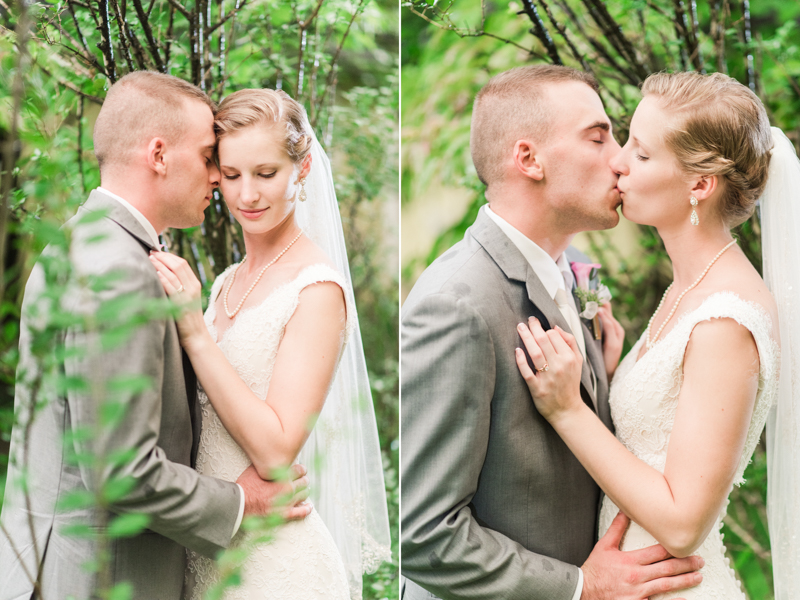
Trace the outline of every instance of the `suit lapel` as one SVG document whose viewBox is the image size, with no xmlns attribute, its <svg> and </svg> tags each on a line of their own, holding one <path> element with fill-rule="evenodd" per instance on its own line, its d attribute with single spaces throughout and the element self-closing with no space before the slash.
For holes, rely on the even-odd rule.
<svg viewBox="0 0 800 600">
<path fill-rule="evenodd" d="M 112 197 L 108 196 L 99 190 L 95 189 L 81 208 L 88 211 L 101 211 L 105 212 L 105 217 L 113 221 L 141 243 L 145 252 L 156 250 L 148 234 L 140 223 L 129 210 Z M 194 468 L 198 449 L 201 430 L 201 416 L 197 404 L 197 378 L 187 354 L 181 347 L 181 354 L 184 379 L 192 429 L 193 440 L 191 452 L 191 466 Z M 172 326 L 179 339 L 176 323 L 172 319 Z"/>
<path fill-rule="evenodd" d="M 594 338 L 594 334 L 588 320 L 581 318 L 580 320 L 583 331 L 587 353 L 587 361 L 594 373 L 597 384 L 595 399 L 596 401 L 596 411 L 599 417 L 608 428 L 612 431 L 614 431 L 610 413 L 610 408 L 607 401 L 608 394 L 607 393 L 609 383 L 605 375 L 605 364 L 602 352 L 602 343 Z M 577 286 L 575 280 L 573 280 L 572 295 L 579 315 L 582 311 L 580 301 L 575 292 Z"/>
<path fill-rule="evenodd" d="M 554 300 L 548 294 L 542 283 L 520 251 L 482 209 L 471 229 L 472 235 L 482 246 L 503 271 L 507 278 L 525 284 L 529 301 L 542 313 L 547 322 L 542 325 L 547 329 L 557 325 L 566 331 L 572 333 L 570 328 Z M 594 410 L 596 401 L 594 397 L 589 360 L 583 361 L 581 377 L 582 395 L 585 402 Z"/>
<path fill-rule="evenodd" d="M 149 250 L 156 250 L 149 236 L 139 221 L 135 218 L 131 212 L 116 200 L 96 189 L 91 192 L 87 201 L 83 204 L 82 208 L 89 211 L 103 211 L 106 217 L 114 222 L 125 230 Z"/>
</svg>

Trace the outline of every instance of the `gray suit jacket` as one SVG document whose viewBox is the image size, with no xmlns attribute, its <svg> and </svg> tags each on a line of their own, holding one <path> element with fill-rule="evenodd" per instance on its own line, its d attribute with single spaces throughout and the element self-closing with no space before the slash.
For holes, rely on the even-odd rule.
<svg viewBox="0 0 800 600">
<path fill-rule="evenodd" d="M 521 344 L 515 325 L 535 315 L 547 329 L 556 324 L 569 332 L 568 324 L 519 250 L 482 210 L 463 240 L 442 255 L 421 275 L 402 308 L 401 549 L 404 599 L 571 600 L 578 581 L 578 566 L 587 558 L 596 541 L 596 524 L 601 491 L 545 419 L 537 412 L 515 363 L 514 349 Z M 588 357 L 582 373 L 582 396 L 593 407 L 590 367 L 596 372 L 599 417 L 611 429 L 607 384 L 600 345 L 583 325 Z"/>
<path fill-rule="evenodd" d="M 81 523 L 97 529 L 115 515 L 128 512 L 143 513 L 150 517 L 149 529 L 136 536 L 112 541 L 109 548 L 113 582 L 129 581 L 134 587 L 134 598 L 145 600 L 179 600 L 183 588 L 186 546 L 209 556 L 229 545 L 240 505 L 240 488 L 232 483 L 201 476 L 192 467 L 200 431 L 194 375 L 181 349 L 175 324 L 172 320 L 152 320 L 138 327 L 123 344 L 62 362 L 57 368 L 63 376 L 87 378 L 91 385 L 104 385 L 113 377 L 147 375 L 153 386 L 124 398 L 128 410 L 116 427 L 100 427 L 100 434 L 90 441 L 73 435 L 82 428 L 97 426 L 97 398 L 90 393 L 44 388 L 40 396 L 52 399 L 37 412 L 29 434 L 28 480 L 33 511 L 29 514 L 18 484 L 24 427 L 14 427 L 8 481 L 0 519 L 31 574 L 41 569 L 42 590 L 45 598 L 92 598 L 96 579 L 80 566 L 95 556 L 94 541 L 64 533 L 65 527 Z M 104 291 L 92 294 L 84 286 L 66 298 L 66 308 L 77 313 L 92 313 L 102 302 L 133 296 L 145 299 L 166 297 L 147 255 L 152 245 L 139 222 L 115 200 L 96 190 L 65 227 L 73 231 L 69 255 L 76 276 L 123 274 Z M 33 588 L 8 538 L 0 533 L 0 600 L 32 599 Z M 41 260 L 30 275 L 23 303 L 18 376 L 35 369 L 29 327 L 36 322 L 35 307 L 45 285 Z M 113 476 L 130 476 L 133 488 L 121 498 L 110 501 L 108 512 L 94 507 L 59 510 L 55 505 L 71 492 L 93 490 Z M 133 456 L 121 465 L 111 464 L 99 472 L 70 460 L 68 450 L 109 454 L 132 448 Z M 100 337 L 73 329 L 66 330 L 61 340 L 68 349 L 100 347 Z M 31 390 L 17 384 L 14 407 L 19 411 L 28 405 Z M 91 224 L 76 224 L 90 212 L 104 210 L 109 214 Z M 42 561 L 36 561 L 31 534 L 31 523 Z"/>
</svg>

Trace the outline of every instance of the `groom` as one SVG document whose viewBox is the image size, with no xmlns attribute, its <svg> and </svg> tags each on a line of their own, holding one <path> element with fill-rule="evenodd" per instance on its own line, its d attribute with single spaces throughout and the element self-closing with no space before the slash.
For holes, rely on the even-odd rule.
<svg viewBox="0 0 800 600">
<path fill-rule="evenodd" d="M 65 533 L 66 526 L 81 525 L 97 530 L 120 513 L 139 513 L 148 516 L 148 529 L 136 536 L 111 539 L 108 551 L 112 583 L 130 582 L 136 600 L 178 600 L 182 597 L 186 547 L 210 556 L 229 545 L 244 515 L 268 515 L 277 496 L 295 494 L 285 516 L 291 519 L 305 518 L 311 506 L 300 505 L 307 483 L 302 466 L 292 469 L 292 483 L 262 482 L 251 465 L 234 484 L 200 475 L 193 469 L 201 429 L 195 377 L 180 347 L 174 320 L 153 320 L 138 327 L 123 344 L 75 358 L 70 349 L 101 347 L 103 336 L 69 328 L 62 339 L 67 355 L 60 374 L 85 379 L 91 386 L 108 384 L 116 377 L 147 376 L 153 384 L 126 397 L 126 412 L 116 427 L 102 428 L 92 440 L 85 440 L 78 432 L 96 425 L 97 401 L 88 391 L 53 392 L 54 398 L 38 411 L 27 434 L 23 423 L 15 426 L 0 534 L 0 600 L 39 598 L 91 598 L 97 594 L 95 577 L 81 565 L 97 557 L 94 541 Z M 112 85 L 95 124 L 94 141 L 102 182 L 66 227 L 72 231 L 70 260 L 78 277 L 124 273 L 96 295 L 84 289 L 65 298 L 66 310 L 89 315 L 102 302 L 137 297 L 147 301 L 166 297 L 148 255 L 158 247 L 158 233 L 169 227 L 199 226 L 220 175 L 214 161 L 213 104 L 201 90 L 173 76 L 151 72 L 133 72 Z M 26 287 L 20 338 L 20 374 L 35 370 L 29 327 L 36 323 L 34 310 L 45 288 L 42 264 L 37 264 Z M 59 511 L 55 505 L 72 494 L 95 492 L 114 478 L 128 479 L 130 490 L 120 498 L 108 500 L 107 511 L 95 505 Z M 132 458 L 122 464 L 110 462 L 100 473 L 86 462 L 76 465 L 67 458 L 70 453 L 112 456 L 132 451 Z M 24 415 L 33 391 L 19 384 L 15 400 L 17 415 Z M 21 453 L 27 445 L 27 501 L 19 487 Z M 106 215 L 98 219 L 87 218 L 93 211 Z"/>
<path fill-rule="evenodd" d="M 477 95 L 473 109 L 470 150 L 479 177 L 487 187 L 485 205 L 462 241 L 443 254 L 419 277 L 402 310 L 402 361 L 401 544 L 404 600 L 435 598 L 487 600 L 639 600 L 660 592 L 684 589 L 702 563 L 700 558 L 671 559 L 660 545 L 635 552 L 618 551 L 627 522 L 621 515 L 598 543 L 596 536 L 601 491 L 534 406 L 515 362 L 514 349 L 520 345 L 516 325 L 536 316 L 546 330 L 556 325 L 574 334 L 584 356 L 581 395 L 608 428 L 613 430 L 608 403 L 608 385 L 601 346 L 578 317 L 569 261 L 591 262 L 568 245 L 577 232 L 615 227 L 620 200 L 609 160 L 618 150 L 593 77 L 566 67 L 543 65 L 513 69 L 494 77 Z"/>
</svg>

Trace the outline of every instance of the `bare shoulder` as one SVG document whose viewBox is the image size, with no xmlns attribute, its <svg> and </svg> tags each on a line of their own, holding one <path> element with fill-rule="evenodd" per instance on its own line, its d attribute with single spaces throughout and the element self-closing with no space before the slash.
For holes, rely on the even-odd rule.
<svg viewBox="0 0 800 600">
<path fill-rule="evenodd" d="M 299 275 L 303 270 L 309 267 L 322 264 L 336 270 L 336 267 L 331 259 L 323 250 L 307 237 L 303 236 L 297 243 L 297 252 L 293 257 L 291 264 L 295 276 Z"/>
<path fill-rule="evenodd" d="M 699 297 L 693 298 L 693 302 L 698 306 L 707 298 L 717 293 L 731 292 L 741 299 L 763 310 L 770 317 L 772 329 L 772 337 L 777 340 L 778 323 L 777 306 L 773 297 L 759 273 L 742 252 L 740 251 L 727 257 L 727 260 L 719 260 L 718 269 L 711 270 L 702 285 L 698 287 Z"/>
<path fill-rule="evenodd" d="M 304 308 L 324 313 L 329 316 L 344 311 L 345 305 L 344 291 L 337 282 L 329 281 L 320 281 L 304 287 L 300 293 L 301 304 Z M 319 265 L 325 265 L 336 271 L 335 263 L 310 239 L 303 237 L 301 246 L 302 254 L 298 256 L 297 267 L 297 274 L 309 267 Z"/>
</svg>

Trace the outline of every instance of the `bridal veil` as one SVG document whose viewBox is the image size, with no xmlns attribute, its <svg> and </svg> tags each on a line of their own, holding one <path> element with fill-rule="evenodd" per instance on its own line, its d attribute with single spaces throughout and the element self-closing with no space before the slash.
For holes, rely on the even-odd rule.
<svg viewBox="0 0 800 600">
<path fill-rule="evenodd" d="M 315 135 L 311 150 L 312 166 L 306 181 L 307 201 L 296 203 L 295 219 L 307 236 L 323 250 L 343 275 L 347 284 L 348 328 L 351 332 L 323 409 L 297 460 L 309 468 L 312 501 L 333 537 L 341 554 L 354 600 L 361 598 L 362 574 L 375 571 L 383 561 L 391 560 L 389 525 L 380 446 L 365 359 L 357 317 L 341 219 L 334 187 L 330 163 Z M 313 130 L 306 119 L 306 129 L 313 134 Z"/>
<path fill-rule="evenodd" d="M 768 492 L 767 505 L 776 600 L 795 600 L 800 598 L 800 164 L 792 144 L 779 128 L 772 127 L 774 144 L 766 187 L 761 199 L 762 246 L 764 278 L 777 303 L 780 325 L 781 358 L 778 396 L 767 422 Z"/>
</svg>

